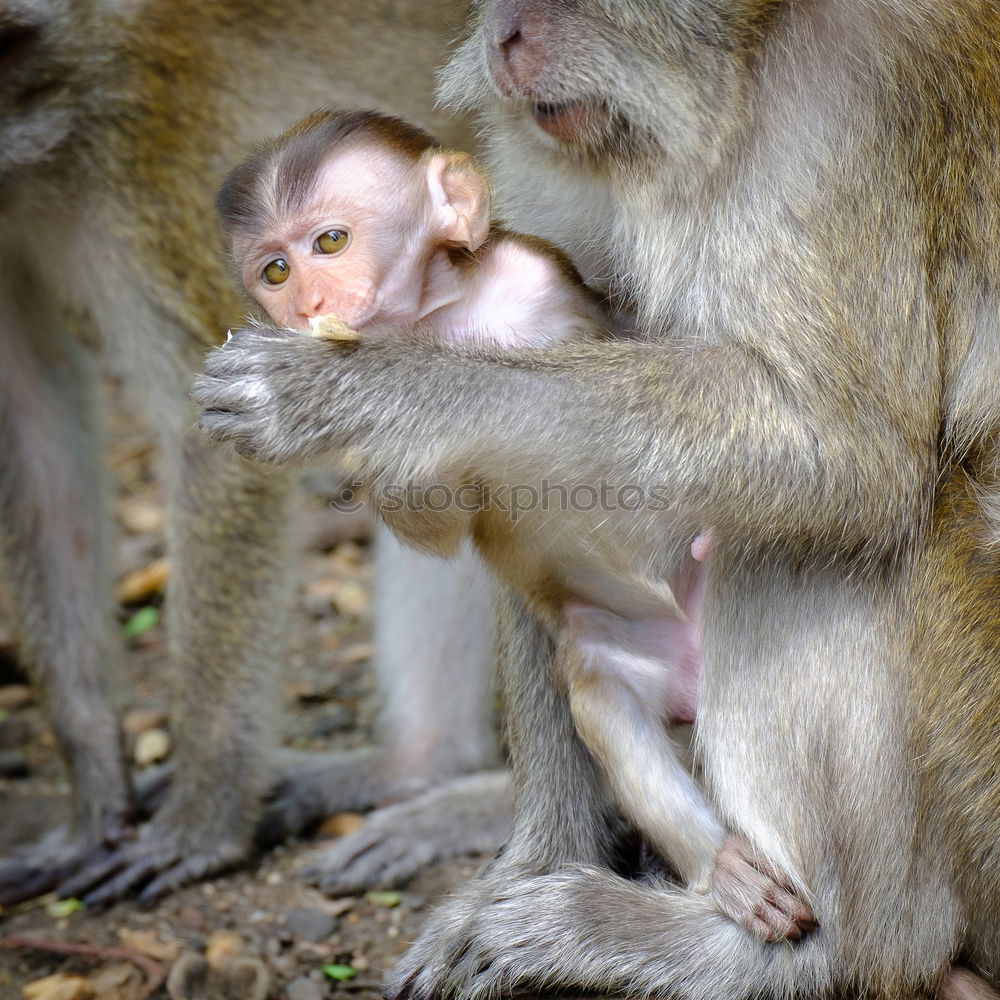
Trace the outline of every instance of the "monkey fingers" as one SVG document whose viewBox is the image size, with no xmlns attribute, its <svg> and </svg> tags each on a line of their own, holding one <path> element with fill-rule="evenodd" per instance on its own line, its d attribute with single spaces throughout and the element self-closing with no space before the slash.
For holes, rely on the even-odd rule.
<svg viewBox="0 0 1000 1000">
<path fill-rule="evenodd" d="M 744 837 L 730 836 L 717 855 L 709 894 L 719 910 L 765 941 L 798 940 L 818 925 L 809 906 L 796 895 L 796 890 L 789 880 L 756 852 L 752 845 Z"/>
<path fill-rule="evenodd" d="M 199 422 L 202 432 L 212 440 L 231 443 L 244 458 L 271 464 L 281 464 L 313 457 L 334 448 L 337 442 L 324 440 L 322 431 L 336 420 L 327 420 L 326 407 L 302 407 L 303 390 L 322 381 L 341 352 L 336 344 L 290 331 L 254 328 L 241 330 L 228 342 L 210 353 L 205 362 L 204 373 L 196 380 L 191 394 L 202 412 Z"/>
</svg>

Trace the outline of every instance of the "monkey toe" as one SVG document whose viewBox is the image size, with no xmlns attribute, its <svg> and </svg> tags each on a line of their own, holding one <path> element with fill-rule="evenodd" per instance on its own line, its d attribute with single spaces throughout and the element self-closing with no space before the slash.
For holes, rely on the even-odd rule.
<svg viewBox="0 0 1000 1000">
<path fill-rule="evenodd" d="M 817 928 L 818 923 L 810 907 L 794 894 L 776 885 L 775 890 L 767 895 L 767 901 L 771 909 L 776 915 L 774 926 L 779 927 L 785 922 L 789 927 L 789 932 L 781 936 L 799 938 Z"/>
<path fill-rule="evenodd" d="M 88 857 L 84 858 L 75 871 L 59 882 L 57 892 L 61 898 L 78 897 L 86 897 L 88 891 L 114 877 L 126 866 L 126 859 L 122 850 L 116 848 L 100 847 L 93 851 Z M 87 900 L 92 904 L 96 904 L 97 900 Z"/>
<path fill-rule="evenodd" d="M 792 896 L 777 903 L 768 898 L 762 898 L 736 918 L 744 927 L 766 942 L 799 941 L 817 926 L 810 910 Z M 788 894 L 775 893 L 783 897 Z"/>
<path fill-rule="evenodd" d="M 421 840 L 415 841 L 409 836 L 397 831 L 396 835 L 381 836 L 378 829 L 366 829 L 345 837 L 322 855 L 318 861 L 305 870 L 304 875 L 325 893 L 332 896 L 349 895 L 379 887 L 384 888 L 403 884 L 435 860 L 434 845 Z"/>
<path fill-rule="evenodd" d="M 158 830 L 153 823 L 142 828 L 138 838 L 113 848 L 104 847 L 92 853 L 79 868 L 57 886 L 61 896 L 81 896 L 88 906 L 106 906 L 138 891 L 140 903 L 150 904 L 185 884 L 232 867 L 246 857 L 246 849 L 227 841 L 219 845 L 213 850 L 189 851 L 184 848 L 182 839 L 174 836 L 167 830 Z"/>
<path fill-rule="evenodd" d="M 208 852 L 196 854 L 172 865 L 148 883 L 139 896 L 140 903 L 150 904 L 189 883 L 233 867 L 245 858 L 244 851 L 230 851 Z"/>
<path fill-rule="evenodd" d="M 0 906 L 11 906 L 50 891 L 61 889 L 63 881 L 90 864 L 103 848 L 98 848 L 91 836 L 80 836 L 67 825 L 49 832 L 36 843 L 0 860 Z"/>
<path fill-rule="evenodd" d="M 0 907 L 12 906 L 40 895 L 53 889 L 57 883 L 59 875 L 50 868 L 38 865 L 27 859 L 11 858 L 0 861 Z"/>
<path fill-rule="evenodd" d="M 101 881 L 99 885 L 87 893 L 84 899 L 88 906 L 97 907 L 108 905 L 130 894 L 149 881 L 159 868 L 156 858 L 146 858 L 128 865 L 116 874 L 109 872 L 113 876 Z M 140 902 L 151 902 L 143 897 L 145 893 L 140 893 Z"/>
<path fill-rule="evenodd" d="M 719 910 L 761 939 L 770 942 L 800 940 L 818 925 L 810 907 L 797 895 L 791 879 L 758 853 L 744 837 L 734 835 L 729 838 L 717 856 L 713 880 L 712 895 Z"/>
</svg>

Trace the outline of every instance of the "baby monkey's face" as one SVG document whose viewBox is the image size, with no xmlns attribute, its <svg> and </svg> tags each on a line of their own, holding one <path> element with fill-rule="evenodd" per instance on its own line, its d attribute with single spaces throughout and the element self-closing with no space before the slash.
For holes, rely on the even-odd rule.
<svg viewBox="0 0 1000 1000">
<path fill-rule="evenodd" d="M 375 319 L 392 320 L 395 302 L 405 303 L 407 290 L 400 287 L 400 264 L 413 259 L 415 236 L 422 228 L 419 212 L 424 200 L 420 197 L 422 182 L 413 165 L 393 151 L 361 146 L 336 152 L 320 170 L 310 196 L 292 212 L 276 217 L 256 239 L 234 246 L 246 290 L 278 326 L 305 330 L 313 317 L 334 313 L 355 330 Z"/>
</svg>

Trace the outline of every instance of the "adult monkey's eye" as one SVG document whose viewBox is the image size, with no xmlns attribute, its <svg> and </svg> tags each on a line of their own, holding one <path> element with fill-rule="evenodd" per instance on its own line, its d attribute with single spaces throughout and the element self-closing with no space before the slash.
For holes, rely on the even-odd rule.
<svg viewBox="0 0 1000 1000">
<path fill-rule="evenodd" d="M 290 272 L 290 267 L 286 260 L 282 258 L 276 258 L 268 263 L 264 268 L 262 272 L 262 277 L 265 283 L 273 285 L 277 285 L 286 281 Z"/>
<path fill-rule="evenodd" d="M 349 237 L 346 231 L 339 229 L 333 229 L 324 233 L 317 238 L 314 243 L 314 250 L 323 254 L 335 254 L 340 252 L 345 249 L 348 243 Z"/>
</svg>

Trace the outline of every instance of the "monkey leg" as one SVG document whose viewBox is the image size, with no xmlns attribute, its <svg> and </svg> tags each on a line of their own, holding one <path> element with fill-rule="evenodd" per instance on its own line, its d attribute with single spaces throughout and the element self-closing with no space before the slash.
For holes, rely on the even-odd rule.
<svg viewBox="0 0 1000 1000">
<path fill-rule="evenodd" d="M 0 905 L 45 892 L 98 845 L 117 843 L 130 824 L 131 806 L 118 726 L 110 699 L 108 669 L 117 652 L 112 632 L 111 597 L 97 415 L 97 368 L 92 358 L 66 332 L 26 276 L 12 282 L 10 298 L 0 297 L 0 449 L 5 470 L 0 480 L 0 546 L 20 628 L 21 656 L 41 694 L 61 753 L 71 774 L 73 813 L 71 827 L 51 834 L 40 844 L 0 864 Z"/>
<path fill-rule="evenodd" d="M 812 912 L 796 895 L 793 886 L 742 838 L 729 838 L 704 792 L 687 767 L 665 726 L 670 718 L 694 719 L 700 656 L 690 619 L 665 615 L 643 620 L 628 619 L 594 606 L 572 603 L 565 610 L 565 631 L 558 655 L 559 671 L 568 684 L 571 710 L 580 736 L 599 762 L 619 808 L 692 890 L 709 893 L 720 910 L 765 940 L 795 939 L 814 927 Z"/>
<path fill-rule="evenodd" d="M 816 926 L 811 909 L 796 896 L 794 885 L 762 857 L 742 837 L 725 837 L 724 830 L 699 785 L 684 766 L 665 729 L 661 715 L 644 702 L 641 694 L 614 677 L 571 681 L 570 698 L 574 719 L 585 743 L 601 762 L 618 806 L 694 891 L 707 894 L 720 911 L 764 940 L 798 939 Z"/>
<path fill-rule="evenodd" d="M 722 915 L 705 895 L 629 881 L 604 868 L 573 865 L 547 875 L 513 877 L 504 886 L 486 876 L 471 884 L 429 921 L 419 939 L 388 980 L 387 1000 L 424 1000 L 454 997 L 473 999 L 565 991 L 645 997 L 666 996 L 680 1000 L 750 1000 L 761 997 L 804 998 L 839 994 L 851 977 L 824 928 L 793 946 L 767 943 Z M 847 993 L 896 1000 L 926 995 L 927 969 L 935 957 L 921 955 L 904 980 Z M 996 995 L 981 978 L 963 970 L 952 970 L 945 978 L 941 1000 L 992 1000 Z M 477 886 L 492 890 L 492 898 L 470 892 Z"/>
<path fill-rule="evenodd" d="M 431 917 L 423 933 L 389 979 L 389 997 L 420 996 L 451 992 L 451 972 L 460 965 L 464 949 L 475 939 L 482 915 L 500 898 L 541 874 L 554 871 L 571 862 L 611 864 L 620 828 L 596 765 L 577 735 L 566 697 L 550 681 L 555 652 L 547 631 L 508 590 L 500 594 L 499 678 L 511 736 L 513 782 L 517 790 L 514 833 L 499 854 L 478 877 L 463 887 Z"/>
<path fill-rule="evenodd" d="M 293 489 L 288 475 L 266 473 L 209 444 L 194 431 L 166 440 L 170 502 L 169 543 L 174 566 L 168 593 L 170 644 L 175 673 L 172 721 L 177 740 L 174 776 L 165 802 L 135 842 L 106 852 L 62 885 L 62 892 L 86 895 L 88 902 L 103 903 L 139 888 L 147 901 L 191 880 L 233 865 L 247 855 L 268 777 L 267 755 L 274 742 L 276 671 L 285 658 L 286 626 L 291 607 L 290 540 Z"/>
<path fill-rule="evenodd" d="M 915 997 L 951 959 L 956 939 L 946 932 L 914 937 L 885 952 L 853 950 L 853 915 L 831 907 L 817 932 L 794 944 L 765 942 L 722 914 L 710 895 L 625 880 L 610 871 L 606 814 L 593 764 L 575 735 L 566 701 L 551 683 L 552 661 L 542 638 L 522 629 L 520 640 L 501 661 L 509 704 L 510 744 L 518 796 L 515 831 L 502 857 L 431 917 L 413 948 L 404 957 L 388 982 L 388 1000 L 424 1000 L 431 997 L 473 998 L 554 990 L 668 996 L 688 1000 L 743 1000 L 763 996 L 822 996 L 867 975 L 872 997 Z M 919 910 L 925 897 L 903 884 L 884 886 L 882 896 L 894 891 L 887 913 L 897 913 L 900 928 L 911 927 L 910 906 Z M 836 894 L 842 873 L 833 868 L 823 870 L 826 893 Z M 738 780 L 759 784 L 753 773 L 741 768 Z M 891 941 L 897 928 L 889 924 L 882 933 Z M 922 885 L 934 899 L 935 886 Z"/>
<path fill-rule="evenodd" d="M 506 773 L 497 770 L 498 754 L 492 692 L 495 654 L 493 587 L 487 574 L 469 547 L 448 562 L 410 550 L 383 528 L 377 533 L 375 593 L 375 665 L 382 702 L 376 747 L 353 758 L 337 753 L 308 761 L 298 773 L 285 771 L 281 790 L 268 813 L 322 817 L 338 811 L 395 802 L 370 816 L 363 830 L 343 838 L 315 859 L 307 875 L 331 895 L 406 881 L 429 863 L 472 851 L 494 851 L 510 830 L 512 809 Z"/>
</svg>

